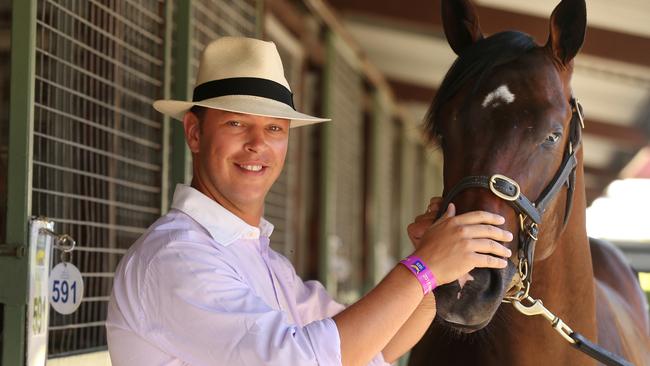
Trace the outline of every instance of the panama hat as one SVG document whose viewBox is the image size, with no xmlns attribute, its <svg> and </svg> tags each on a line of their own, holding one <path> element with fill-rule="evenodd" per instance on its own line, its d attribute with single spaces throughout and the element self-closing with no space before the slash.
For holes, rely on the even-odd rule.
<svg viewBox="0 0 650 366">
<path fill-rule="evenodd" d="M 330 120 L 297 112 L 293 104 L 293 95 L 284 75 L 281 59 L 274 43 L 243 37 L 222 37 L 208 44 L 202 54 L 192 101 L 166 100 L 157 100 L 152 105 L 157 111 L 181 121 L 186 113 L 193 105 L 233 112 L 292 120 L 289 127 L 297 127 Z"/>
</svg>

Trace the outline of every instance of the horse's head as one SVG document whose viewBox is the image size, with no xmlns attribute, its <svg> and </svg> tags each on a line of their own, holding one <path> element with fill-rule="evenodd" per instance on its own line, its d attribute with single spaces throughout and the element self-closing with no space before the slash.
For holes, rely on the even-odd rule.
<svg viewBox="0 0 650 366">
<path fill-rule="evenodd" d="M 549 39 L 544 46 L 537 45 L 528 35 L 513 31 L 498 33 L 486 38 L 482 34 L 474 7 L 467 0 L 442 0 L 442 15 L 445 33 L 452 48 L 458 56 L 442 83 L 428 114 L 426 128 L 430 138 L 438 140 L 444 155 L 444 179 L 445 195 L 449 196 L 451 189 L 468 176 L 490 177 L 498 173 L 518 182 L 522 194 L 534 201 L 548 188 L 566 158 L 570 143 L 572 111 L 570 81 L 574 58 L 583 43 L 586 26 L 585 0 L 563 0 L 551 14 Z M 438 315 L 447 325 L 465 332 L 471 332 L 482 328 L 489 323 L 505 295 L 512 288 L 513 278 L 518 271 L 517 260 L 522 239 L 519 215 L 507 201 L 481 187 L 466 187 L 452 197 L 459 213 L 475 210 L 484 210 L 501 214 L 507 219 L 504 227 L 514 234 L 515 240 L 505 244 L 513 250 L 513 259 L 504 270 L 475 269 L 463 287 L 458 281 L 435 289 Z M 557 194 L 546 206 L 535 260 L 541 260 L 550 255 L 554 248 L 550 239 L 558 237 L 562 229 L 567 194 Z"/>
</svg>

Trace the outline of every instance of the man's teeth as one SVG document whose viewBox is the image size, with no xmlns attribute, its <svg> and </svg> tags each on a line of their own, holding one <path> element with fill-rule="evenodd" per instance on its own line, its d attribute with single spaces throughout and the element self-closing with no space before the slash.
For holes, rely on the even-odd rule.
<svg viewBox="0 0 650 366">
<path fill-rule="evenodd" d="M 257 172 L 261 170 L 262 168 L 262 166 L 260 165 L 240 165 L 240 167 L 246 170 Z"/>
</svg>

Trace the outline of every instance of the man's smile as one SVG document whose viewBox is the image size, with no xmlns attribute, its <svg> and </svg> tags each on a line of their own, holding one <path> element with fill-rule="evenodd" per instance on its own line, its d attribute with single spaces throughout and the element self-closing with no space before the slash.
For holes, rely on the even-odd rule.
<svg viewBox="0 0 650 366">
<path fill-rule="evenodd" d="M 243 163 L 235 163 L 235 166 L 237 166 L 241 172 L 247 175 L 253 175 L 258 176 L 264 174 L 269 166 L 268 164 L 264 164 L 260 162 L 245 162 Z"/>
</svg>

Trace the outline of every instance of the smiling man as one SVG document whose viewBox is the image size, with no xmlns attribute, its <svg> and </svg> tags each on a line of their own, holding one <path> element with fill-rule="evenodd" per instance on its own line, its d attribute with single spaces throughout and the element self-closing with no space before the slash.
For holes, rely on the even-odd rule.
<svg viewBox="0 0 650 366">
<path fill-rule="evenodd" d="M 212 108 L 194 107 L 192 112 L 185 115 L 184 122 L 187 142 L 191 152 L 197 157 L 193 159 L 194 176 L 192 186 L 202 192 L 251 225 L 257 226 L 263 213 L 264 199 L 271 186 L 280 175 L 287 151 L 290 122 L 286 119 L 272 118 L 253 115 L 229 112 Z M 200 121 L 211 121 L 204 124 Z"/>
<path fill-rule="evenodd" d="M 397 359 L 419 340 L 435 315 L 435 301 L 431 292 L 436 285 L 452 282 L 475 267 L 503 268 L 511 252 L 499 243 L 510 241 L 513 235 L 494 226 L 503 224 L 503 217 L 485 212 L 473 212 L 455 216 L 452 204 L 444 216 L 433 224 L 439 201 L 433 200 L 428 210 L 408 228 L 416 249 L 363 298 L 347 308 L 335 302 L 318 282 L 300 280 L 289 261 L 268 247 L 273 226 L 262 217 L 265 196 L 283 168 L 291 128 L 327 120 L 295 112 L 289 86 L 284 77 L 280 58 L 273 43 L 248 38 L 224 37 L 208 45 L 203 54 L 192 101 L 156 101 L 154 108 L 183 122 L 186 140 L 193 157 L 193 178 L 191 186 L 177 185 L 171 210 L 153 224 L 123 257 L 116 271 L 106 322 L 110 355 L 114 366 L 133 365 L 382 365 Z"/>
</svg>

